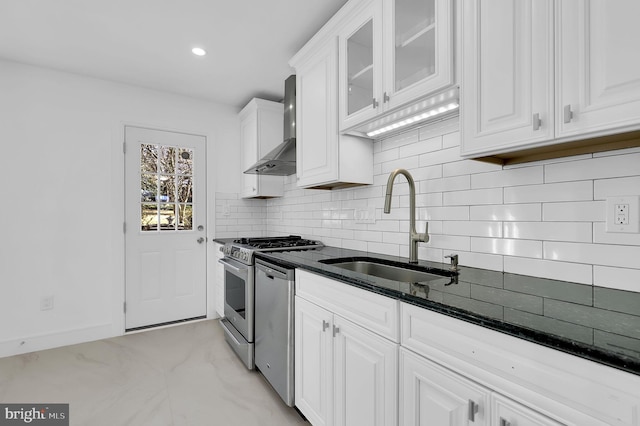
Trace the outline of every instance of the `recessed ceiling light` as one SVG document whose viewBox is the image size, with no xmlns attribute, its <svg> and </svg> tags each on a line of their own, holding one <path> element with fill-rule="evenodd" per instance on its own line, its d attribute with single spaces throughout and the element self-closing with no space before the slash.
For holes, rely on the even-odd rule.
<svg viewBox="0 0 640 426">
<path fill-rule="evenodd" d="M 202 56 L 206 55 L 206 51 L 204 49 L 197 47 L 196 47 L 192 49 L 192 53 L 198 56 Z"/>
</svg>

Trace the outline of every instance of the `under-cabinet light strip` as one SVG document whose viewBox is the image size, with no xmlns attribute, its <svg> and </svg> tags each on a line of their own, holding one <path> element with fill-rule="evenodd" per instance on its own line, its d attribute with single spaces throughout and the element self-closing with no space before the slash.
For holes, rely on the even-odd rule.
<svg viewBox="0 0 640 426">
<path fill-rule="evenodd" d="M 425 120 L 425 119 L 439 115 L 455 109 L 460 106 L 457 100 L 446 105 L 440 106 L 421 113 L 416 115 L 391 124 L 369 132 L 367 132 L 367 136 L 372 137 L 414 123 Z"/>
</svg>

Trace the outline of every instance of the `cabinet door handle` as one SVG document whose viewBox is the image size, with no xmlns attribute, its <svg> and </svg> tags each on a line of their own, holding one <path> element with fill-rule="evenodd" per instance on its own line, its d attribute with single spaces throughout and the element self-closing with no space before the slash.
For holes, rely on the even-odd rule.
<svg viewBox="0 0 640 426">
<path fill-rule="evenodd" d="M 384 92 L 383 97 L 383 103 L 389 102 L 390 98 L 387 92 Z"/>
<path fill-rule="evenodd" d="M 333 328 L 333 337 L 335 337 L 340 331 L 340 329 L 334 325 Z"/>
<path fill-rule="evenodd" d="M 505 419 L 501 417 L 500 420 L 500 426 L 510 426 L 511 424 L 510 422 Z"/>
<path fill-rule="evenodd" d="M 563 111 L 564 124 L 565 123 L 570 123 L 573 117 L 573 113 L 571 109 L 571 105 L 565 105 Z"/>
<path fill-rule="evenodd" d="M 324 320 L 322 322 L 322 330 L 324 333 L 329 326 L 329 322 L 328 322 Z"/>
<path fill-rule="evenodd" d="M 478 412 L 479 410 L 479 406 L 472 400 L 468 400 L 468 419 L 473 422 L 475 421 L 475 416 Z"/>
<path fill-rule="evenodd" d="M 542 123 L 539 113 L 535 113 L 534 115 L 533 113 L 533 129 L 534 131 L 538 131 L 540 128 Z"/>
<path fill-rule="evenodd" d="M 373 97 L 372 105 L 373 109 L 376 109 L 377 108 L 379 103 L 378 102 L 375 97 L 374 99 Z"/>
</svg>

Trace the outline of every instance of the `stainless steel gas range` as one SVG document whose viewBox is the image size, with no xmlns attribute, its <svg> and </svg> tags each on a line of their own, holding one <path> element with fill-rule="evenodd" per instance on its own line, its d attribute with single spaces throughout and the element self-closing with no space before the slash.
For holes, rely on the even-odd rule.
<svg viewBox="0 0 640 426">
<path fill-rule="evenodd" d="M 323 247 L 321 242 L 302 238 L 298 236 L 289 235 L 280 237 L 248 238 L 237 239 L 230 243 L 225 244 L 223 248 L 224 257 L 218 261 L 224 265 L 224 285 L 225 291 L 224 318 L 220 321 L 225 333 L 225 339 L 249 369 L 254 369 L 255 365 L 254 350 L 256 305 L 262 301 L 256 300 L 255 281 L 256 276 L 254 256 L 255 252 L 274 251 L 307 250 Z"/>
</svg>

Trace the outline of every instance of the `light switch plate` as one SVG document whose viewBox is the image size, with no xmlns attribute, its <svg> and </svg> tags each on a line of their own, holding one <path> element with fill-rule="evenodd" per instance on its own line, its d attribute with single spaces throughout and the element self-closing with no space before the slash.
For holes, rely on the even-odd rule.
<svg viewBox="0 0 640 426">
<path fill-rule="evenodd" d="M 607 198 L 606 209 L 606 232 L 611 233 L 640 233 L 640 196 L 616 196 Z"/>
</svg>

